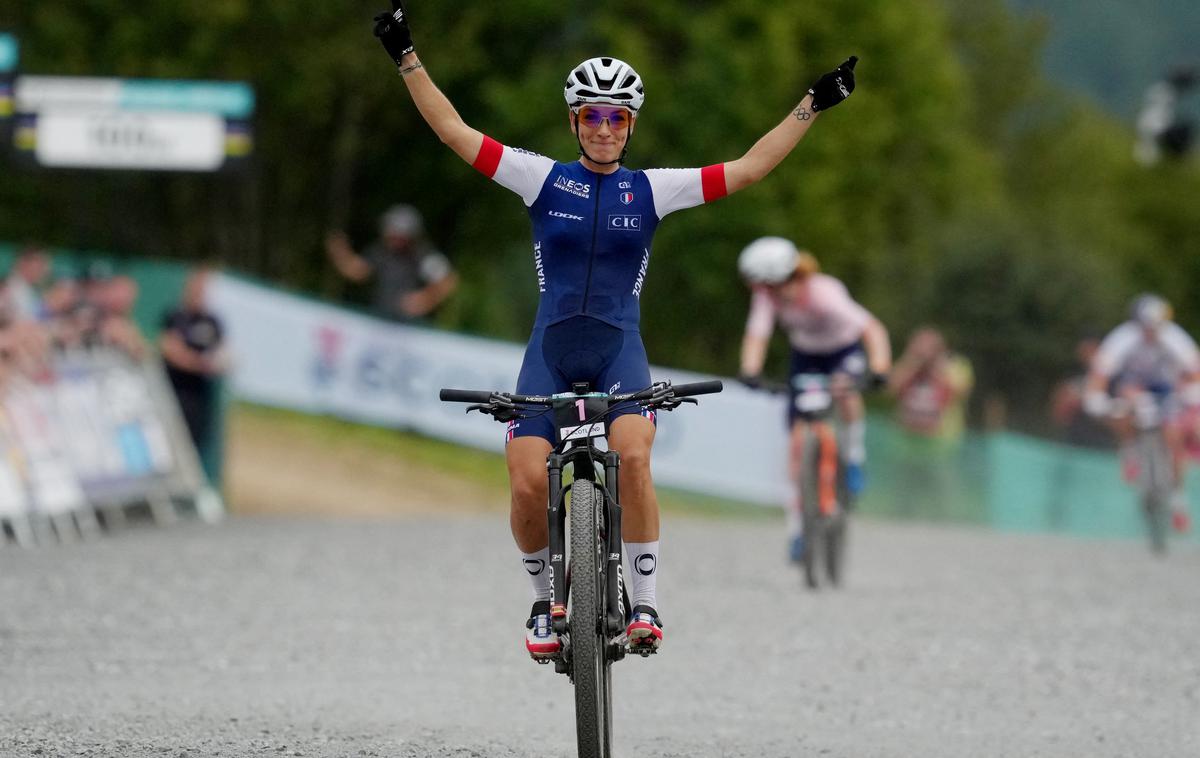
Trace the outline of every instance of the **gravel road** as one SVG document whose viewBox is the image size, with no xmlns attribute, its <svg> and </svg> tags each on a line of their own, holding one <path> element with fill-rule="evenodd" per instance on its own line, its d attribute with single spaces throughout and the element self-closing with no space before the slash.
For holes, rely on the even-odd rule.
<svg viewBox="0 0 1200 758">
<path fill-rule="evenodd" d="M 525 658 L 522 641 L 528 590 L 503 517 L 487 516 L 364 521 L 269 518 L 129 530 L 86 544 L 34 550 L 0 548 L 0 756 L 216 756 L 572 756 L 573 709 L 567 680 Z M 843 592 L 807 593 L 783 559 L 782 527 L 774 522 L 667 518 L 660 589 L 667 639 L 661 656 L 624 661 L 615 668 L 618 756 L 812 756 L 956 758 L 990 756 L 1197 756 L 1200 748 L 1200 549 L 1184 545 L 1165 560 L 1153 559 L 1140 542 L 1101 542 L 878 522 L 855 523 L 849 585 Z"/>
</svg>

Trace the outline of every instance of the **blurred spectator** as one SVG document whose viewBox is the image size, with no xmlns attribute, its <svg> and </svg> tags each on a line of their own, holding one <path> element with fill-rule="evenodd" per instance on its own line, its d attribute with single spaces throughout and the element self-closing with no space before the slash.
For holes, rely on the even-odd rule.
<svg viewBox="0 0 1200 758">
<path fill-rule="evenodd" d="M 37 380 L 47 377 L 50 372 L 49 363 L 51 348 L 50 332 L 41 323 L 17 318 L 14 308 L 6 296 L 0 299 L 0 371 L 6 380 L 13 373 Z"/>
<path fill-rule="evenodd" d="M 965 425 L 965 408 L 967 397 L 973 386 L 973 369 L 966 358 L 949 350 L 941 333 L 934 328 L 924 327 L 913 333 L 900 357 L 894 365 L 889 380 L 889 389 L 897 397 L 896 410 L 901 432 L 891 458 L 897 467 L 896 485 L 892 490 L 892 510 L 900 515 L 945 516 L 959 512 L 969 500 L 969 486 L 962 442 Z"/>
<path fill-rule="evenodd" d="M 41 246 L 28 244 L 18 254 L 11 270 L 5 281 L 5 295 L 13 321 L 42 321 L 46 316 L 42 297 L 52 282 L 50 258 Z"/>
<path fill-rule="evenodd" d="M 941 332 L 929 326 L 916 331 L 911 337 L 903 353 L 894 366 L 889 381 L 890 389 L 898 398 L 897 409 L 900 423 L 908 431 L 925 437 L 953 440 L 960 438 L 965 427 L 965 401 L 973 386 L 974 380 L 971 364 L 965 357 L 949 351 Z"/>
<path fill-rule="evenodd" d="M 138 284 L 129 276 L 113 276 L 107 264 L 92 263 L 79 280 L 59 280 L 44 294 L 44 308 L 49 318 L 55 343 L 62 348 L 85 348 L 104 346 L 116 347 L 137 361 L 146 356 L 146 342 L 132 318 L 133 307 L 138 293 Z"/>
<path fill-rule="evenodd" d="M 228 369 L 228 356 L 224 342 L 224 330 L 221 321 L 205 306 L 205 293 L 211 270 L 200 267 L 187 278 L 179 306 L 165 314 L 159 341 L 160 349 L 190 435 L 196 446 L 211 482 L 218 481 L 220 440 L 216 428 L 219 394 L 219 379 Z"/>
<path fill-rule="evenodd" d="M 1179 66 L 1148 88 L 1142 109 L 1137 120 L 1138 139 L 1135 145 L 1134 156 L 1142 165 L 1153 165 L 1164 157 L 1177 158 L 1184 156 L 1191 150 L 1195 137 L 1195 123 L 1181 112 L 1179 105 L 1181 99 L 1200 82 L 1200 74 L 1195 67 Z"/>
<path fill-rule="evenodd" d="M 384 213 L 380 221 L 380 238 L 361 255 L 356 253 L 344 232 L 331 232 L 326 238 L 326 250 L 329 258 L 341 275 L 358 284 L 374 277 L 375 285 L 372 306 L 380 315 L 402 321 L 409 321 L 429 315 L 457 288 L 458 278 L 447 258 L 431 246 L 423 234 L 423 222 L 419 212 L 410 205 L 396 205 Z"/>
<path fill-rule="evenodd" d="M 1079 341 L 1074 349 L 1078 364 L 1076 373 L 1058 384 L 1052 394 L 1050 414 L 1061 441 L 1076 446 L 1101 449 L 1111 448 L 1114 444 L 1113 436 L 1107 425 L 1084 411 L 1083 401 L 1088 375 L 1093 358 L 1099 346 L 1099 338 L 1088 336 Z"/>
</svg>

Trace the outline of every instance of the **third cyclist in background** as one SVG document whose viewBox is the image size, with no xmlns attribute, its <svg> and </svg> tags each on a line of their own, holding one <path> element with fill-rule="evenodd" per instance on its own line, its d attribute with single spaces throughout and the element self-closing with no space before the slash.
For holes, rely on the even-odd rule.
<svg viewBox="0 0 1200 758">
<path fill-rule="evenodd" d="M 1139 395 L 1148 394 L 1158 400 L 1166 414 L 1163 434 L 1172 458 L 1173 491 L 1170 501 L 1172 525 L 1176 531 L 1186 532 L 1191 524 L 1182 480 L 1185 456 L 1182 430 L 1177 422 L 1181 405 L 1193 407 L 1200 405 L 1200 350 L 1194 340 L 1179 326 L 1172 321 L 1172 309 L 1164 298 L 1148 293 L 1135 298 L 1131 306 L 1130 319 L 1105 336 L 1094 357 L 1083 400 L 1086 411 L 1094 416 L 1112 417 L 1114 430 L 1120 442 L 1122 474 L 1126 481 L 1135 482 L 1140 475 L 1138 458 L 1132 444 L 1136 432 L 1129 414 L 1117 413 L 1121 406 L 1114 404 L 1114 396 L 1120 403 L 1131 404 Z"/>
<path fill-rule="evenodd" d="M 777 322 L 787 336 L 791 347 L 788 418 L 790 433 L 789 478 L 793 484 L 787 508 L 791 560 L 799 561 L 803 552 L 800 473 L 802 466 L 801 458 L 807 425 L 795 404 L 795 376 L 803 374 L 823 374 L 831 377 L 844 437 L 841 445 L 846 463 L 846 487 L 856 497 L 865 486 L 865 409 L 856 383 L 866 375 L 875 387 L 884 384 L 891 365 L 891 350 L 887 331 L 881 322 L 850 296 L 842 281 L 820 272 L 817 260 L 808 252 L 800 251 L 791 241 L 778 237 L 764 237 L 749 244 L 738 257 L 739 272 L 751 289 L 751 304 L 740 356 L 740 379 L 749 386 L 758 387 L 771 336 Z"/>
</svg>

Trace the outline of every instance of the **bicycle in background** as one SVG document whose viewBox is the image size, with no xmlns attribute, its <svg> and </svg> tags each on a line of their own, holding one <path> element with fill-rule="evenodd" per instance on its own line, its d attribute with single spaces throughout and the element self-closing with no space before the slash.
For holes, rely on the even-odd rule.
<svg viewBox="0 0 1200 758">
<path fill-rule="evenodd" d="M 722 382 L 717 380 L 679 385 L 659 381 L 638 392 L 611 395 L 592 391 L 587 383 L 574 384 L 571 392 L 546 396 L 530 396 L 501 392 L 441 389 L 441 401 L 471 403 L 466 412 L 479 411 L 505 423 L 552 412 L 560 441 L 548 456 L 551 608 L 554 630 L 564 640 L 561 652 L 552 658 L 539 659 L 540 664 L 554 661 L 556 673 L 566 674 L 574 686 L 578 753 L 581 758 L 609 758 L 612 744 L 612 664 L 632 651 L 645 657 L 655 652 L 653 648 L 629 648 L 625 633 L 629 612 L 622 575 L 621 509 L 618 486 L 619 454 L 598 448 L 595 441 L 607 439 L 607 418 L 613 410 L 633 404 L 647 410 L 673 410 L 682 404 L 698 402 L 691 396 L 721 392 Z"/>
<path fill-rule="evenodd" d="M 857 496 L 847 484 L 847 464 L 844 458 L 835 419 L 838 393 L 864 390 L 884 384 L 883 377 L 854 376 L 843 374 L 801 373 L 793 376 L 790 384 L 758 380 L 754 388 L 793 398 L 798 416 L 809 425 L 804 438 L 799 467 L 800 517 L 803 548 L 798 560 L 807 588 L 817 589 L 823 585 L 840 586 L 843 581 L 848 527 L 848 512 L 853 509 Z"/>
<path fill-rule="evenodd" d="M 832 421 L 835 405 L 834 377 L 827 374 L 797 374 L 792 379 L 796 408 L 809 423 L 801 458 L 800 481 L 802 526 L 805 548 L 800 561 L 807 587 L 816 590 L 824 581 L 836 587 L 842 583 L 845 558 L 848 511 L 853 508 L 855 496 L 846 485 L 846 465 L 840 453 L 837 429 Z"/>
<path fill-rule="evenodd" d="M 1172 454 L 1165 436 L 1166 427 L 1169 422 L 1172 399 L 1171 394 L 1142 391 L 1129 396 L 1117 398 L 1112 402 L 1111 415 L 1115 420 L 1129 419 L 1134 430 L 1132 454 L 1136 463 L 1136 477 L 1132 483 L 1138 488 L 1141 508 L 1152 552 L 1161 555 L 1166 553 L 1171 516 L 1171 497 L 1175 487 Z"/>
</svg>

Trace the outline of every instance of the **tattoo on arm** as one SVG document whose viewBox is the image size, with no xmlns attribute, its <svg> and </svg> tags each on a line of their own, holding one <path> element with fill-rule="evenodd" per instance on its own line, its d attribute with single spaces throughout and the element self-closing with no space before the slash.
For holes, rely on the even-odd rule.
<svg viewBox="0 0 1200 758">
<path fill-rule="evenodd" d="M 804 121 L 810 120 L 812 116 L 812 112 L 800 104 L 793 113 L 797 120 Z"/>
</svg>

